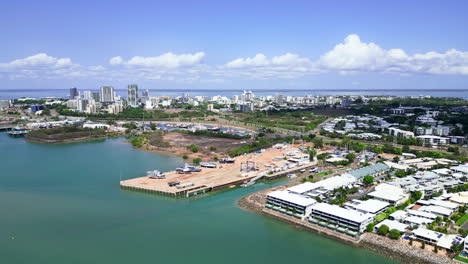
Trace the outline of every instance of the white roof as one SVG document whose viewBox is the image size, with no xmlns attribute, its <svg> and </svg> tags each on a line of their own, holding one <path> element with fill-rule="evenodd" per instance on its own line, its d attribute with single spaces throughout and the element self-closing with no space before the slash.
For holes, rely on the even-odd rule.
<svg viewBox="0 0 468 264">
<path fill-rule="evenodd" d="M 450 234 L 442 236 L 442 237 L 437 243 L 438 246 L 446 249 L 450 249 L 454 242 L 458 242 L 457 244 L 463 243 L 464 239 L 461 237 L 456 235 Z"/>
<path fill-rule="evenodd" d="M 332 215 L 336 216 L 340 218 L 356 222 L 361 223 L 373 217 L 373 215 L 368 213 L 362 213 L 355 210 L 350 209 L 346 209 L 338 206 L 325 203 L 317 203 L 312 206 L 313 211 L 314 210 L 315 210 Z"/>
<path fill-rule="evenodd" d="M 363 201 L 355 200 L 354 203 L 348 204 L 348 206 L 355 209 L 356 210 L 370 213 L 374 213 L 374 214 L 389 206 L 390 205 L 389 203 L 373 199 L 368 199 L 370 200 Z"/>
<path fill-rule="evenodd" d="M 449 200 L 460 204 L 464 204 L 468 203 L 468 192 L 460 192 L 458 193 L 452 194 L 449 196 Z"/>
<path fill-rule="evenodd" d="M 292 192 L 301 194 L 312 190 L 318 188 L 316 183 L 306 182 L 301 184 L 288 188 L 289 191 Z"/>
<path fill-rule="evenodd" d="M 284 201 L 306 207 L 316 203 L 316 200 L 312 198 L 282 190 L 281 191 L 277 191 L 269 193 L 268 196 Z"/>
<path fill-rule="evenodd" d="M 336 162 L 344 161 L 348 159 L 341 157 L 331 157 L 333 158 L 326 159 L 326 161 L 331 163 Z"/>
<path fill-rule="evenodd" d="M 432 170 L 432 172 L 443 175 L 450 174 L 451 174 L 452 170 L 445 168 L 440 168 L 442 169 L 438 169 Z"/>
<path fill-rule="evenodd" d="M 386 200 L 394 202 L 401 200 L 405 196 L 404 193 L 403 189 L 399 187 L 383 183 L 375 187 L 375 191 L 372 192 L 368 194 L 369 196 Z"/>
<path fill-rule="evenodd" d="M 457 171 L 462 172 L 466 174 L 468 174 L 468 165 L 459 165 L 461 166 L 450 167 L 450 169 Z"/>
<path fill-rule="evenodd" d="M 406 170 L 410 167 L 408 165 L 404 164 L 400 164 L 388 161 L 384 161 L 384 165 L 385 164 L 390 167 L 393 168 L 401 170 Z"/>
<path fill-rule="evenodd" d="M 385 220 L 376 225 L 376 228 L 378 228 L 382 225 L 384 225 L 388 226 L 390 230 L 393 229 L 395 229 L 401 232 L 405 232 L 405 231 L 408 226 L 409 225 L 404 224 L 394 220 L 385 219 Z"/>
<path fill-rule="evenodd" d="M 408 214 L 404 211 L 402 210 L 398 210 L 393 213 L 389 215 L 391 216 L 391 217 L 398 220 L 405 218 L 407 215 Z"/>
<path fill-rule="evenodd" d="M 410 216 L 412 217 L 405 218 L 404 221 L 407 222 L 414 224 L 421 225 L 428 224 L 432 223 L 432 220 L 425 218 L 414 216 Z"/>
<path fill-rule="evenodd" d="M 418 236 L 432 240 L 438 241 L 442 238 L 443 234 L 441 233 L 426 229 L 427 228 L 420 228 L 413 230 L 413 234 Z"/>
<path fill-rule="evenodd" d="M 324 188 L 328 190 L 332 190 L 345 186 L 349 185 L 355 182 L 356 178 L 351 175 L 347 174 L 343 174 L 343 175 L 331 177 L 314 183 L 308 182 L 297 185 L 287 189 L 290 191 L 296 193 L 303 194 L 319 188 Z"/>
<path fill-rule="evenodd" d="M 434 219 L 438 216 L 436 215 L 428 212 L 422 211 L 409 209 L 408 211 L 407 209 L 407 213 L 411 215 L 425 218 Z"/>
<path fill-rule="evenodd" d="M 452 210 L 439 206 L 422 206 L 420 209 L 420 210 L 433 213 L 436 214 L 440 214 L 446 216 L 448 216 L 452 214 Z"/>
<path fill-rule="evenodd" d="M 433 205 L 439 206 L 453 210 L 457 209 L 459 206 L 458 204 L 451 202 L 438 200 L 432 199 L 428 201 Z"/>
</svg>

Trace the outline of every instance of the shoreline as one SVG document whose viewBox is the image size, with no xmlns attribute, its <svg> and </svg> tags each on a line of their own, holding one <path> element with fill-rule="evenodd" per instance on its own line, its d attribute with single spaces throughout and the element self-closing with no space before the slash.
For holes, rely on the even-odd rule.
<svg viewBox="0 0 468 264">
<path fill-rule="evenodd" d="M 111 136 L 91 137 L 84 137 L 68 139 L 60 140 L 51 140 L 32 138 L 28 138 L 26 135 L 24 138 L 25 140 L 33 143 L 48 144 L 61 144 L 72 143 L 89 141 L 93 140 L 97 140 L 115 138 L 121 137 L 123 135 L 118 135 L 120 136 Z"/>
<path fill-rule="evenodd" d="M 265 198 L 260 194 L 271 190 L 267 189 L 248 194 L 237 201 L 237 205 L 242 209 L 247 211 L 264 215 L 294 226 L 296 228 L 303 229 L 346 244 L 352 246 L 362 248 L 399 262 L 406 263 L 429 264 L 454 264 L 459 262 L 442 255 L 437 255 L 426 250 L 415 247 L 372 233 L 364 233 L 356 239 L 349 237 L 332 230 L 280 213 L 264 208 L 264 202 Z"/>
</svg>

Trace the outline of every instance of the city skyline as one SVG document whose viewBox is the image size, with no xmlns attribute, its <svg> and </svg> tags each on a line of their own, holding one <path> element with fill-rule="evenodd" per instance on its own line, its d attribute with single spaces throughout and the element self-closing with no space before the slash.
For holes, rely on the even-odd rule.
<svg viewBox="0 0 468 264">
<path fill-rule="evenodd" d="M 10 52 L 0 54 L 0 89 L 35 89 L 39 88 L 64 89 L 71 87 L 99 87 L 105 85 L 124 87 L 129 83 L 137 83 L 145 88 L 190 89 L 408 89 L 463 89 L 468 78 L 468 39 L 462 32 L 467 19 L 463 12 L 468 5 L 462 1 L 454 1 L 444 6 L 435 1 L 425 1 L 424 5 L 399 1 L 386 4 L 363 1 L 358 5 L 337 1 L 322 3 L 296 2 L 292 3 L 270 2 L 207 3 L 199 4 L 185 1 L 172 3 L 155 3 L 140 1 L 131 5 L 119 3 L 110 7 L 104 3 L 85 3 L 65 4 L 53 1 L 42 3 L 27 3 L 31 8 L 24 10 L 21 3 L 7 3 L 5 16 L 1 18 L 4 35 L 8 42 L 0 43 L 0 48 Z M 135 20 L 121 19 L 129 12 L 138 14 Z"/>
</svg>

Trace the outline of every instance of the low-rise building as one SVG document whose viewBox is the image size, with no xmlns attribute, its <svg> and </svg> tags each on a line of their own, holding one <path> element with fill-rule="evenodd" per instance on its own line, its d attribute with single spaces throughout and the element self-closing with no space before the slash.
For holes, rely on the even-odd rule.
<svg viewBox="0 0 468 264">
<path fill-rule="evenodd" d="M 389 135 L 395 136 L 401 138 L 413 138 L 414 136 L 414 132 L 402 130 L 398 128 L 396 128 L 390 127 L 392 128 L 388 128 L 388 131 Z"/>
<path fill-rule="evenodd" d="M 338 206 L 325 203 L 315 203 L 311 208 L 310 219 L 314 219 L 317 221 L 324 221 L 328 223 L 336 228 L 344 228 L 345 230 L 349 230 L 356 233 L 362 232 L 366 229 L 367 225 L 373 221 L 373 214 L 366 213 L 362 213 L 355 210 L 347 209 Z"/>
<path fill-rule="evenodd" d="M 368 194 L 371 198 L 382 201 L 390 203 L 392 205 L 398 205 L 402 203 L 408 199 L 409 198 L 409 194 L 399 187 L 385 183 L 376 186 L 374 191 Z"/>
<path fill-rule="evenodd" d="M 405 232 L 408 227 L 408 225 L 401 223 L 398 221 L 386 219 L 385 220 L 376 225 L 375 227 L 378 229 L 380 226 L 385 225 L 389 227 L 389 230 L 395 229 L 402 233 Z"/>
<path fill-rule="evenodd" d="M 435 244 L 442 238 L 444 234 L 424 228 L 419 228 L 412 231 L 412 237 L 416 239 L 417 240 L 422 241 L 428 244 L 434 245 Z"/>
<path fill-rule="evenodd" d="M 357 179 L 360 179 L 366 176 L 378 177 L 384 175 L 385 173 L 386 172 L 390 170 L 390 167 L 383 163 L 380 163 L 380 162 L 373 165 L 367 166 L 347 173 L 353 176 Z"/>
<path fill-rule="evenodd" d="M 285 190 L 277 191 L 272 192 L 267 195 L 267 202 L 266 207 L 290 214 L 300 218 L 305 215 L 310 213 L 310 207 L 317 202 L 315 199 Z"/>
<path fill-rule="evenodd" d="M 364 213 L 377 214 L 384 211 L 385 209 L 389 207 L 390 203 L 381 201 L 378 200 L 371 199 L 367 200 L 354 200 L 351 202 L 345 203 L 345 208 L 350 209 L 351 209 Z"/>
<path fill-rule="evenodd" d="M 449 143 L 449 138 L 445 137 L 436 136 L 432 135 L 420 135 L 422 136 L 417 136 L 416 138 L 422 141 L 424 145 L 438 146 L 439 145 L 445 145 Z"/>
</svg>

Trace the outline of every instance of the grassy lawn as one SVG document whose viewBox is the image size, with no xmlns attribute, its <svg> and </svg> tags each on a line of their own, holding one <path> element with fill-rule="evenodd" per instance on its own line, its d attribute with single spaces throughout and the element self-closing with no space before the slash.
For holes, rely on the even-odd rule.
<svg viewBox="0 0 468 264">
<path fill-rule="evenodd" d="M 332 173 L 332 171 L 326 171 L 318 173 L 313 177 L 323 177 Z"/>
<path fill-rule="evenodd" d="M 468 263 L 468 259 L 465 258 L 460 256 L 457 256 L 453 259 L 466 263 Z"/>
<path fill-rule="evenodd" d="M 464 224 L 468 219 L 468 214 L 464 214 L 456 223 L 457 226 L 460 226 Z"/>
</svg>

